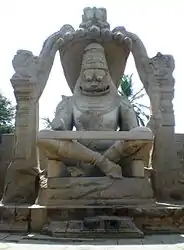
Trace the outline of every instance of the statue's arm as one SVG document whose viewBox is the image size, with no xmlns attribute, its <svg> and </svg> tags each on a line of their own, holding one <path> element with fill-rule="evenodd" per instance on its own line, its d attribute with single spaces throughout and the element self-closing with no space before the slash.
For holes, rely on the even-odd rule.
<svg viewBox="0 0 184 250">
<path fill-rule="evenodd" d="M 51 124 L 51 128 L 54 130 L 72 130 L 73 126 L 73 119 L 72 102 L 72 97 L 69 97 L 63 96 L 63 98 L 61 102 L 60 102 L 56 108 L 55 116 Z"/>
<path fill-rule="evenodd" d="M 148 90 L 148 82 L 147 75 L 149 58 L 145 47 L 143 43 L 137 35 L 133 33 L 129 32 L 127 32 L 128 37 L 132 40 L 132 46 L 131 51 L 134 58 L 135 63 L 139 77 L 144 86 L 146 91 Z"/>
<path fill-rule="evenodd" d="M 119 114 L 119 122 L 120 130 L 123 131 L 128 131 L 136 127 L 138 127 L 138 124 L 135 112 L 132 106 L 129 101 L 124 98 L 123 98 L 120 103 Z"/>
</svg>

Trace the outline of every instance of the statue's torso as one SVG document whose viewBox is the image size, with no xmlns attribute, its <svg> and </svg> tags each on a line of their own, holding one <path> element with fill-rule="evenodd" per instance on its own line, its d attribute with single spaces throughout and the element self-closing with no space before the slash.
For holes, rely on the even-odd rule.
<svg viewBox="0 0 184 250">
<path fill-rule="evenodd" d="M 87 111 L 89 110 L 84 111 L 80 111 L 75 105 L 73 108 L 73 114 L 74 122 L 76 129 L 76 130 L 91 131 L 116 131 L 118 127 L 118 113 L 119 107 L 114 108 L 114 109 L 107 113 L 103 113 L 97 110 Z"/>
<path fill-rule="evenodd" d="M 78 131 L 115 131 L 118 129 L 119 121 L 119 105 L 114 105 L 114 107 L 110 108 L 107 105 L 105 109 L 105 104 L 104 102 L 104 107 L 103 109 L 96 107 L 97 108 L 88 109 L 87 105 L 86 103 L 86 107 L 81 108 L 74 104 L 73 107 L 73 113 L 74 125 Z M 97 151 L 103 151 L 107 149 L 112 145 L 113 145 L 114 141 L 104 140 L 80 140 L 80 144 L 81 143 L 89 148 L 90 148 Z"/>
</svg>

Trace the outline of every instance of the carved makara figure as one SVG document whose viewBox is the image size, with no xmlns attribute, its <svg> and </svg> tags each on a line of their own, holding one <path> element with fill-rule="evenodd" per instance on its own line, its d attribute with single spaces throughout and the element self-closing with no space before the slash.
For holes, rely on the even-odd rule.
<svg viewBox="0 0 184 250">
<path fill-rule="evenodd" d="M 59 104 L 56 109 L 55 117 L 51 124 L 53 130 L 72 130 L 74 126 L 78 131 L 128 131 L 138 127 L 136 116 L 134 111 L 128 100 L 118 95 L 117 88 L 112 79 L 109 70 L 103 46 L 98 43 L 90 43 L 85 47 L 82 60 L 80 74 L 74 88 L 74 92 L 73 96 L 64 98 Z M 77 142 L 73 141 L 43 140 L 40 139 L 38 143 L 40 147 L 46 150 L 50 159 L 61 159 L 64 157 L 76 160 L 99 167 L 103 174 L 116 178 L 122 178 L 122 171 L 119 165 L 121 158 L 132 154 L 138 151 L 144 146 L 144 142 L 136 142 L 132 145 L 133 142 L 98 140 L 80 140 Z"/>
</svg>

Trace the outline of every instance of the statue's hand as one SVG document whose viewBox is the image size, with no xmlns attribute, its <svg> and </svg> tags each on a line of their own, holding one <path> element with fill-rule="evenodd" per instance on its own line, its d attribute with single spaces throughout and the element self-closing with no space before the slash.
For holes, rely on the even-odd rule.
<svg viewBox="0 0 184 250">
<path fill-rule="evenodd" d="M 51 125 L 52 129 L 55 130 L 59 130 L 64 131 L 62 130 L 67 130 L 63 119 L 60 118 L 59 120 L 57 117 L 55 117 L 52 122 Z"/>
<path fill-rule="evenodd" d="M 15 70 L 15 75 L 13 76 L 27 78 L 31 79 L 32 82 L 43 82 L 45 84 L 46 81 L 50 72 L 54 59 L 55 55 L 57 51 L 62 45 L 64 41 L 61 37 L 61 32 L 57 32 L 52 35 L 48 37 L 44 44 L 41 52 L 39 56 L 34 56 L 32 52 L 31 51 L 23 50 L 18 50 L 12 62 L 14 70 Z"/>
</svg>

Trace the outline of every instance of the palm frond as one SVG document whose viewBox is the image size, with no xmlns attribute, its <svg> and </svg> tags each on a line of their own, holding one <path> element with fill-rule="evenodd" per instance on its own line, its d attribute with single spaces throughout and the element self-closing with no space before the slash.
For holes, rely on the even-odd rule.
<svg viewBox="0 0 184 250">
<path fill-rule="evenodd" d="M 147 106 L 138 102 L 139 101 L 143 98 L 146 94 L 144 87 L 143 87 L 138 91 L 134 94 L 133 88 L 133 84 L 132 79 L 133 74 L 129 75 L 124 75 L 122 78 L 122 80 L 120 86 L 120 90 L 117 92 L 122 96 L 126 96 L 129 100 L 133 107 L 134 108 L 138 123 L 139 126 L 145 126 L 146 122 L 149 120 L 150 116 L 150 108 Z"/>
<path fill-rule="evenodd" d="M 143 87 L 131 97 L 131 100 L 133 100 L 137 99 L 137 97 L 143 90 L 144 92 L 144 87 Z M 145 95 L 147 93 L 142 94 L 140 95 L 141 97 Z"/>
<path fill-rule="evenodd" d="M 128 97 L 132 96 L 133 92 L 132 83 L 132 75 L 134 74 L 129 75 L 131 76 L 127 75 L 124 75 L 122 78 L 120 85 L 121 92 L 123 93 Z"/>
<path fill-rule="evenodd" d="M 52 123 L 49 117 L 45 117 L 41 119 L 44 121 L 46 128 L 51 128 L 51 123 Z"/>
</svg>

